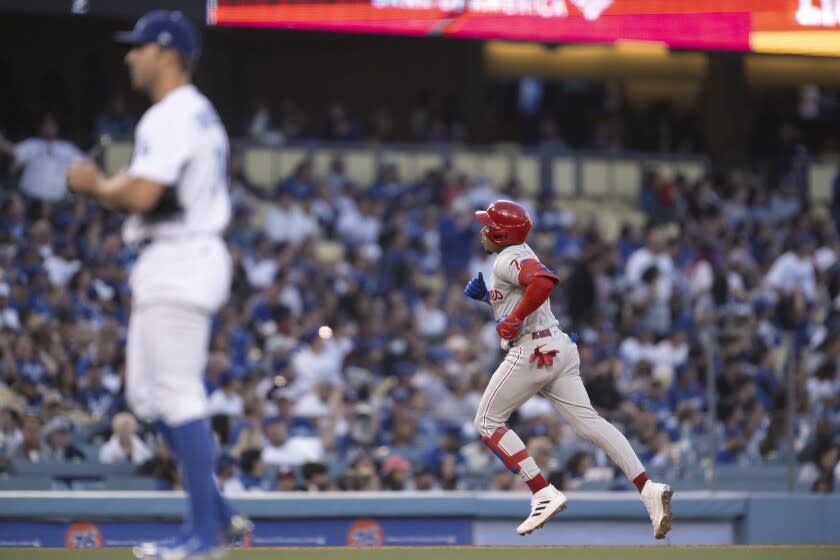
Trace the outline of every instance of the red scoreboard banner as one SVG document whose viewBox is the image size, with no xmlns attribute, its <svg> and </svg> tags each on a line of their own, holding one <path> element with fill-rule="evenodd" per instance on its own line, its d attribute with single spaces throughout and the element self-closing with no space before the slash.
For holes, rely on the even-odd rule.
<svg viewBox="0 0 840 560">
<path fill-rule="evenodd" d="M 621 40 L 660 42 L 675 48 L 827 54 L 840 55 L 840 0 L 208 0 L 208 23 L 218 25 L 255 26 L 359 32 L 556 42 L 583 42 L 610 43 Z"/>
</svg>

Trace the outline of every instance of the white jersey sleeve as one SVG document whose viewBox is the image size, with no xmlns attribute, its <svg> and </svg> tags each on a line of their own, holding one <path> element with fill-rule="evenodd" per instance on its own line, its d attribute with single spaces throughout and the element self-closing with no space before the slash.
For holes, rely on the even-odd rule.
<svg viewBox="0 0 840 560">
<path fill-rule="evenodd" d="M 190 131 L 189 123 L 171 122 L 172 115 L 162 111 L 148 112 L 138 126 L 135 136 L 135 148 L 129 170 L 130 176 L 143 178 L 159 183 L 164 186 L 173 186 L 188 161 L 194 143 L 190 141 Z"/>
</svg>

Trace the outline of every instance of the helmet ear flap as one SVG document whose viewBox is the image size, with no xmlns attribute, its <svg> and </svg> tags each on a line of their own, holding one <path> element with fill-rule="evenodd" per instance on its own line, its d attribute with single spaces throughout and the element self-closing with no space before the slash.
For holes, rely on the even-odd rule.
<svg viewBox="0 0 840 560">
<path fill-rule="evenodd" d="M 510 245 L 524 243 L 531 228 L 531 221 L 526 210 L 521 206 L 513 202 L 505 200 L 498 200 L 489 206 L 487 210 L 476 212 L 477 219 L 491 229 L 485 233 L 487 237 L 495 243 L 501 245 Z"/>
<path fill-rule="evenodd" d="M 507 236 L 506 232 L 501 228 L 489 226 L 484 226 L 487 230 L 486 235 L 493 243 L 499 244 L 503 244 Z"/>
</svg>

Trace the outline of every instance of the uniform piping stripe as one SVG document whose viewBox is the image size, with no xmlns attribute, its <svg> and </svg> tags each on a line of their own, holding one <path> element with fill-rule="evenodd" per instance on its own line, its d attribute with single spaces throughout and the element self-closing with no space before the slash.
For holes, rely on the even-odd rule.
<svg viewBox="0 0 840 560">
<path fill-rule="evenodd" d="M 520 350 L 518 355 L 514 362 L 506 373 L 493 392 L 488 400 L 483 417 L 482 421 L 482 425 L 486 432 L 487 429 L 487 414 L 492 401 L 501 387 L 502 386 L 518 363 L 523 351 L 523 347 L 520 346 Z"/>
</svg>

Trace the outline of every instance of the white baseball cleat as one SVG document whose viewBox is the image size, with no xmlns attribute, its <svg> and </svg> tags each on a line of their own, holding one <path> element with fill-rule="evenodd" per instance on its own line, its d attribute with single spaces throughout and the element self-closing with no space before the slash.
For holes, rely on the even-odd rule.
<svg viewBox="0 0 840 560">
<path fill-rule="evenodd" d="M 252 521 L 246 517 L 240 514 L 236 514 L 232 516 L 223 532 L 223 542 L 227 544 L 235 544 L 244 539 L 248 534 L 253 532 L 254 528 L 254 525 Z"/>
<path fill-rule="evenodd" d="M 529 534 L 535 530 L 543 527 L 550 518 L 557 513 L 566 509 L 567 505 L 567 499 L 563 493 L 556 489 L 553 485 L 550 485 L 531 496 L 531 514 L 523 523 L 518 526 L 517 531 L 520 535 L 525 535 Z"/>
<path fill-rule="evenodd" d="M 222 548 L 208 545 L 195 538 L 190 538 L 181 543 L 174 545 L 162 545 L 154 543 L 144 543 L 139 546 L 135 546 L 132 551 L 136 560 L 217 560 L 225 557 L 225 552 Z"/>
<path fill-rule="evenodd" d="M 648 480 L 642 490 L 641 494 L 641 498 L 649 514 L 654 530 L 654 535 L 656 539 L 664 539 L 671 528 L 672 521 L 671 502 L 673 494 L 672 488 L 666 484 L 656 483 L 652 481 Z"/>
</svg>

